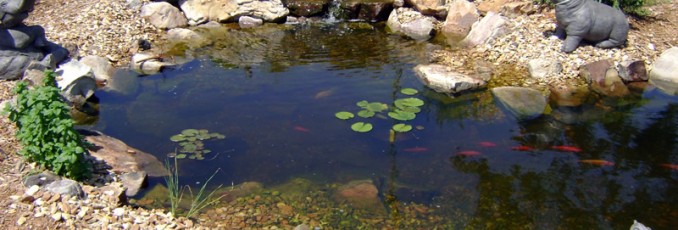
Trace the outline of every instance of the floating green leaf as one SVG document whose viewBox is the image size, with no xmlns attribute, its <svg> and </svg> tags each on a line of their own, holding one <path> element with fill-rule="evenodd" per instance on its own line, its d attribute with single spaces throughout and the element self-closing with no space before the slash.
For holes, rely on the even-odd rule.
<svg viewBox="0 0 678 230">
<path fill-rule="evenodd" d="M 353 131 L 360 132 L 367 132 L 371 131 L 373 127 L 370 123 L 360 122 L 355 122 L 351 127 Z"/>
<path fill-rule="evenodd" d="M 403 107 L 399 107 L 399 110 L 406 112 L 412 113 L 416 113 L 415 114 L 420 112 L 422 110 L 418 107 L 415 107 L 405 106 Z"/>
<path fill-rule="evenodd" d="M 418 93 L 419 92 L 415 89 L 411 88 L 404 88 L 399 91 L 403 94 L 408 95 L 414 95 Z"/>
<path fill-rule="evenodd" d="M 406 121 L 414 119 L 417 116 L 413 113 L 407 112 L 400 110 L 396 110 L 388 113 L 389 117 L 390 117 L 397 120 Z"/>
<path fill-rule="evenodd" d="M 410 125 L 400 123 L 393 126 L 392 129 L 397 132 L 407 132 L 411 130 L 412 130 L 412 126 Z"/>
<path fill-rule="evenodd" d="M 187 155 L 182 153 L 183 154 L 177 154 L 176 157 L 178 159 L 182 159 L 186 158 Z"/>
<path fill-rule="evenodd" d="M 176 134 L 178 135 L 174 135 L 170 137 L 170 140 L 174 142 L 178 142 L 183 141 L 185 140 L 185 136 L 181 134 Z"/>
<path fill-rule="evenodd" d="M 356 105 L 362 108 L 368 107 L 366 106 L 370 103 L 368 101 L 364 100 L 357 102 Z"/>
<path fill-rule="evenodd" d="M 186 129 L 181 132 L 184 136 L 193 136 L 199 133 L 199 131 L 195 129 Z"/>
<path fill-rule="evenodd" d="M 372 111 L 368 110 L 362 110 L 358 112 L 358 116 L 365 118 L 369 118 L 375 115 L 376 114 Z"/>
<path fill-rule="evenodd" d="M 410 97 L 412 98 L 404 98 L 395 100 L 394 103 L 398 107 L 416 107 L 424 105 L 424 101 L 421 100 L 421 99 Z"/>
<path fill-rule="evenodd" d="M 388 109 L 388 105 L 384 104 L 385 103 L 375 102 L 371 102 L 373 103 L 369 103 L 365 108 L 366 109 L 376 113 L 376 112 L 380 112 L 385 110 Z"/>
<path fill-rule="evenodd" d="M 335 112 L 335 117 L 339 118 L 337 119 L 345 120 L 350 119 L 354 117 L 354 114 L 350 112 L 345 111 L 341 111 L 336 113 Z"/>
</svg>

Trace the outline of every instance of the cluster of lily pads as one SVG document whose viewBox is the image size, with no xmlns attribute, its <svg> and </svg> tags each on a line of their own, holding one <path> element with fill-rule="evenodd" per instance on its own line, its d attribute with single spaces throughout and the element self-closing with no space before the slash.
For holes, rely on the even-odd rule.
<svg viewBox="0 0 678 230">
<path fill-rule="evenodd" d="M 418 98 L 412 97 L 408 97 L 395 100 L 392 109 L 386 114 L 393 119 L 401 121 L 408 121 L 416 118 L 416 114 L 421 111 L 420 106 L 424 105 L 424 101 Z M 370 118 L 374 116 L 385 118 L 381 113 L 389 109 L 387 104 L 379 102 L 370 102 L 363 100 L 356 103 L 357 106 L 362 109 L 356 115 L 363 118 Z M 373 125 L 367 122 L 356 122 L 351 125 L 351 129 L 356 132 L 368 132 L 373 129 Z M 397 123 L 391 129 L 397 132 L 407 132 L 412 130 L 412 126 L 404 123 Z M 353 113 L 346 111 L 341 111 L 334 114 L 338 119 L 347 120 L 356 117 Z M 403 88 L 400 92 L 405 95 L 413 96 L 419 92 L 415 89 L 409 88 Z"/>
<path fill-rule="evenodd" d="M 207 154 L 211 152 L 211 150 L 205 148 L 203 141 L 211 139 L 225 139 L 224 135 L 217 133 L 211 133 L 205 129 L 185 129 L 178 134 L 171 136 L 170 139 L 172 142 L 176 142 L 180 147 L 177 152 L 172 153 L 168 154 L 168 157 L 175 157 L 178 159 L 182 159 L 187 158 L 191 159 L 204 160 L 204 154 Z"/>
</svg>

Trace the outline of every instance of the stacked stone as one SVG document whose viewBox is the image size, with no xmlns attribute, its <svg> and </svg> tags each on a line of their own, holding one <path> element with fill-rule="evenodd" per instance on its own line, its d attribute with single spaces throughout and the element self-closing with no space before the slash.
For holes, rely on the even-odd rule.
<svg viewBox="0 0 678 230">
<path fill-rule="evenodd" d="M 0 0 L 0 79 L 7 80 L 12 80 L 21 78 L 24 71 L 30 67 L 36 69 L 56 68 L 56 64 L 65 59 L 68 55 L 68 51 L 64 48 L 56 44 L 50 42 L 46 39 L 44 29 L 40 26 L 28 26 L 22 23 L 28 16 L 28 14 L 33 8 L 35 0 Z"/>
</svg>

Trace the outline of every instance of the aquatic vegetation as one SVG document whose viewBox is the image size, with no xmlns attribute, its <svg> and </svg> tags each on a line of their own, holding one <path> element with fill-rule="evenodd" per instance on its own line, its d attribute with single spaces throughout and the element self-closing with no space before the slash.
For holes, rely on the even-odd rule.
<svg viewBox="0 0 678 230">
<path fill-rule="evenodd" d="M 178 153 L 172 153 L 168 154 L 168 157 L 174 157 L 178 159 L 182 159 L 187 158 L 191 159 L 204 160 L 204 154 L 206 154 L 213 152 L 209 149 L 205 149 L 203 141 L 213 139 L 225 139 L 224 135 L 217 133 L 211 133 L 205 129 L 196 130 L 198 129 L 185 129 L 178 134 L 171 136 L 170 139 L 173 142 L 177 142 L 179 146 Z"/>
<path fill-rule="evenodd" d="M 185 218 L 190 218 L 198 213 L 206 207 L 216 203 L 222 199 L 225 195 L 218 197 L 214 197 L 215 192 L 219 190 L 223 185 L 220 185 L 205 196 L 206 187 L 220 169 L 217 169 L 205 182 L 199 190 L 197 194 L 194 195 L 189 185 L 182 187 L 179 182 L 179 174 L 177 161 L 178 157 L 174 158 L 174 159 L 174 168 L 170 164 L 166 159 L 165 166 L 168 172 L 170 172 L 169 176 L 164 178 L 168 188 L 168 195 L 170 203 L 170 211 L 172 215 L 176 217 L 178 214 L 178 209 L 185 191 L 189 191 L 189 196 L 192 197 L 191 204 L 185 214 Z"/>
<path fill-rule="evenodd" d="M 400 123 L 393 126 L 392 129 L 397 132 L 407 132 L 411 130 L 412 130 L 413 127 L 410 125 L 405 124 L 401 123 Z"/>
<path fill-rule="evenodd" d="M 345 120 L 349 119 L 354 118 L 354 114 L 350 112 L 345 111 L 342 111 L 335 113 L 335 116 L 340 119 Z"/>
<path fill-rule="evenodd" d="M 401 121 L 407 121 L 415 119 L 417 113 L 421 112 L 420 106 L 425 104 L 423 100 L 415 97 L 404 98 L 396 99 L 393 103 L 394 106 L 387 113 L 390 118 Z M 375 117 L 383 119 L 389 119 L 380 113 L 389 110 L 389 106 L 387 104 L 379 102 L 370 102 L 366 100 L 360 100 L 355 105 L 362 109 L 357 112 L 357 116 L 363 118 L 368 118 Z M 350 127 L 357 132 L 368 132 L 373 129 L 371 124 L 363 122 L 356 122 Z M 414 126 L 406 124 L 400 123 L 393 126 L 390 134 L 391 136 L 396 135 L 392 132 L 407 132 L 412 130 Z M 347 120 L 356 117 L 353 113 L 346 111 L 342 111 L 335 113 L 335 117 L 342 120 Z M 417 89 L 409 88 L 404 88 L 399 91 L 405 95 L 414 95 L 418 93 Z M 417 126 L 417 130 L 423 130 L 423 126 Z"/>
<path fill-rule="evenodd" d="M 357 122 L 352 125 L 351 124 L 351 129 L 357 132 L 368 132 L 372 130 L 373 128 L 372 124 L 363 122 Z"/>
</svg>

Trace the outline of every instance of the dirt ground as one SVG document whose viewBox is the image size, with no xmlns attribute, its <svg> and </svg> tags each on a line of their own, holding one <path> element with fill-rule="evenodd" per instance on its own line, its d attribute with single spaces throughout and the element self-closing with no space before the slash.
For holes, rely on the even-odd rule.
<svg viewBox="0 0 678 230">
<path fill-rule="evenodd" d="M 15 127 L 7 118 L 3 117 L 0 120 L 0 207 L 4 207 L 0 212 L 0 229 L 54 229 L 71 228 L 63 223 L 52 220 L 49 216 L 35 217 L 32 211 L 18 207 L 14 209 L 7 209 L 11 206 L 16 206 L 15 198 L 20 197 L 24 193 L 25 189 L 21 182 L 22 176 L 27 174 L 35 168 L 24 162 L 16 153 L 20 147 L 14 136 Z M 648 35 L 643 38 L 645 44 L 653 44 L 657 50 L 665 50 L 673 46 L 678 46 L 678 37 L 676 33 L 678 26 L 678 4 L 672 0 L 649 7 L 649 17 L 641 18 L 631 18 L 632 30 L 636 30 Z M 76 0 L 38 0 L 39 4 L 50 6 L 65 6 L 72 3 L 79 7 L 65 7 L 66 9 L 79 10 L 87 4 L 92 5 L 114 0 L 86 1 Z M 6 100 L 12 97 L 11 92 L 16 82 L 10 81 L 0 81 L 0 100 Z M 52 14 L 44 7 L 37 7 L 32 13 L 38 18 L 48 18 L 52 20 L 61 16 Z M 24 222 L 20 227 L 17 222 Z"/>
</svg>

